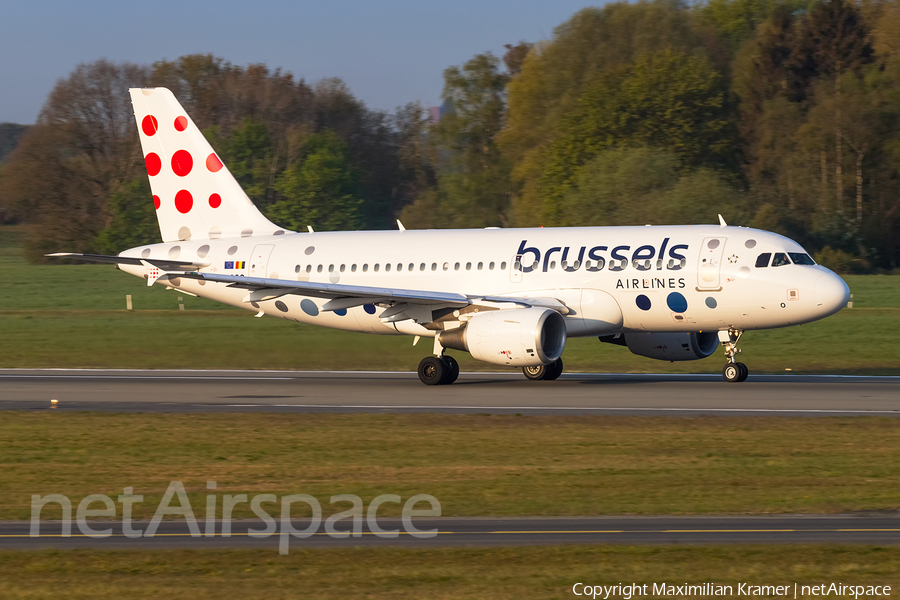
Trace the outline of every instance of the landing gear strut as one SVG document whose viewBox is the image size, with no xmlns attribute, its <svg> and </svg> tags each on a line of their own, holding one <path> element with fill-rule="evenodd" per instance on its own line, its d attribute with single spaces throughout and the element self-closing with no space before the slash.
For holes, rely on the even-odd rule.
<svg viewBox="0 0 900 600">
<path fill-rule="evenodd" d="M 563 363 L 561 358 L 548 365 L 543 365 L 523 367 L 523 372 L 526 378 L 530 380 L 555 380 L 560 376 L 563 370 Z"/>
<path fill-rule="evenodd" d="M 742 382 L 746 380 L 749 374 L 749 370 L 744 363 L 736 361 L 736 357 L 740 350 L 736 347 L 743 332 L 742 330 L 730 329 L 728 331 L 719 331 L 719 339 L 725 347 L 725 354 L 728 362 L 723 369 L 723 378 L 729 382 Z"/>
</svg>

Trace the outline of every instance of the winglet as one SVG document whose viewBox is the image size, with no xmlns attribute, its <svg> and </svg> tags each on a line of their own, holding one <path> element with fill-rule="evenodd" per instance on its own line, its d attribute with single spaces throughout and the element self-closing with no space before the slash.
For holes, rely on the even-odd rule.
<svg viewBox="0 0 900 600">
<path fill-rule="evenodd" d="M 727 227 L 727 224 L 721 214 L 718 214 L 719 224 L 720 222 L 720 227 Z"/>
</svg>

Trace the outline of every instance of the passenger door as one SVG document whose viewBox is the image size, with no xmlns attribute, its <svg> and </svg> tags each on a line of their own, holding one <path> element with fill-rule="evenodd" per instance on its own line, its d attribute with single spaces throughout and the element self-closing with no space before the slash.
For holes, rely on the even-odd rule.
<svg viewBox="0 0 900 600">
<path fill-rule="evenodd" d="M 721 263 L 727 238 L 723 237 L 711 237 L 704 239 L 700 252 L 697 271 L 698 277 L 697 291 L 721 291 L 720 275 Z"/>
</svg>

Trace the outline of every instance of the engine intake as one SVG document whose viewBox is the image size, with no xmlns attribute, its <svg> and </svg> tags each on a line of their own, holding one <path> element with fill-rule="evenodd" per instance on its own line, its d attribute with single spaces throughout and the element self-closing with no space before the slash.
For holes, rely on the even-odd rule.
<svg viewBox="0 0 900 600">
<path fill-rule="evenodd" d="M 470 352 L 473 358 L 493 364 L 513 366 L 534 366 L 551 364 L 560 357 L 564 349 L 567 337 L 564 317 L 553 310 L 537 308 L 484 311 L 473 316 L 464 327 L 440 333 L 438 340 L 443 347 Z"/>
<path fill-rule="evenodd" d="M 659 360 L 674 361 L 696 360 L 708 357 L 715 352 L 719 344 L 717 332 L 681 332 L 669 333 L 659 332 L 657 333 L 626 333 L 619 336 L 600 336 L 601 341 L 626 345 L 631 352 L 635 354 Z"/>
</svg>

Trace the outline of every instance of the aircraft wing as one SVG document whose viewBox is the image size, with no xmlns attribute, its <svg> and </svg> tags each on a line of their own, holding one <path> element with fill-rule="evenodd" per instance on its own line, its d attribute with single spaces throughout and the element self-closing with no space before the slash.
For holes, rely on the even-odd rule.
<svg viewBox="0 0 900 600">
<path fill-rule="evenodd" d="M 387 308 L 379 317 L 389 321 L 412 319 L 421 324 L 433 321 L 432 311 L 443 308 L 462 308 L 472 305 L 514 304 L 518 307 L 544 307 L 566 314 L 570 311 L 561 301 L 551 298 L 526 298 L 464 294 L 423 290 L 415 290 L 287 280 L 192 272 L 176 275 L 181 277 L 227 284 L 231 287 L 249 290 L 244 302 L 256 302 L 270 300 L 290 294 L 329 299 L 320 309 L 324 311 L 332 311 L 370 304 L 377 304 Z"/>
<path fill-rule="evenodd" d="M 143 258 L 71 253 L 53 253 L 45 256 L 111 264 L 125 264 L 149 267 L 148 285 L 152 286 L 159 278 L 165 275 L 227 284 L 230 287 L 248 290 L 243 302 L 257 302 L 271 300 L 290 294 L 327 299 L 321 310 L 332 311 L 350 308 L 367 304 L 374 304 L 386 308 L 378 317 L 389 322 L 411 319 L 421 324 L 432 322 L 435 318 L 434 311 L 442 309 L 463 309 L 468 306 L 482 306 L 496 308 L 507 307 L 511 304 L 518 308 L 539 307 L 557 311 L 564 315 L 570 312 L 567 306 L 558 299 L 545 297 L 533 298 L 479 295 L 423 290 L 416 290 L 251 277 L 198 272 L 209 263 L 152 258 Z"/>
</svg>

